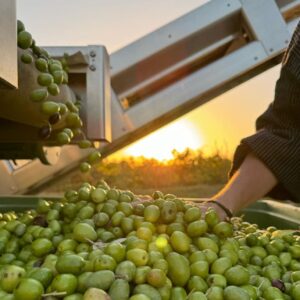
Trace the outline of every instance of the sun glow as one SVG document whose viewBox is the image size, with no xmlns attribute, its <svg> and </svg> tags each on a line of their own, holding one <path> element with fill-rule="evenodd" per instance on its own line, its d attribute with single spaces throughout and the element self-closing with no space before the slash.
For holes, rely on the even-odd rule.
<svg viewBox="0 0 300 300">
<path fill-rule="evenodd" d="M 136 156 L 134 157 L 143 156 L 149 158 L 154 158 L 160 160 L 166 160 L 172 158 L 172 152 L 174 149 L 180 152 L 187 148 L 194 149 L 200 148 L 204 143 L 201 134 L 195 127 L 192 123 L 186 120 L 179 120 L 151 134 L 135 143 L 131 145 L 124 151 L 125 155 Z"/>
</svg>

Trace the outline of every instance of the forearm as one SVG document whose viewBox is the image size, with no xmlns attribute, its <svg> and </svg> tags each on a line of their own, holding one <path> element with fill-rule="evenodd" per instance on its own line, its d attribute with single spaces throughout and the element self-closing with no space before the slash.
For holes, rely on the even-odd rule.
<svg viewBox="0 0 300 300">
<path fill-rule="evenodd" d="M 213 198 L 229 209 L 234 213 L 249 205 L 265 195 L 273 189 L 277 183 L 277 178 L 280 183 L 276 190 L 277 196 L 280 189 L 280 195 L 287 194 L 289 198 L 300 200 L 300 187 L 299 182 L 300 160 L 300 149 L 299 145 L 300 133 L 299 113 L 300 105 L 300 22 L 299 22 L 284 57 L 279 79 L 276 84 L 274 101 L 269 107 L 258 119 L 256 125 L 258 132 L 242 140 L 241 145 L 237 148 L 233 162 L 232 173 L 233 175 L 230 181 L 223 190 Z"/>
<path fill-rule="evenodd" d="M 268 169 L 266 165 L 252 154 L 249 154 L 245 159 L 241 166 L 235 173 L 229 182 L 213 199 L 219 202 L 229 209 L 234 213 L 249 205 L 265 195 L 277 184 L 277 180 L 273 173 Z"/>
</svg>

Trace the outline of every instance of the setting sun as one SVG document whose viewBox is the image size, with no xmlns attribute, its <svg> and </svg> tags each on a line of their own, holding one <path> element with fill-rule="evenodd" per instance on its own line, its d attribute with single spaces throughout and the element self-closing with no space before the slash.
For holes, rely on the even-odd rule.
<svg viewBox="0 0 300 300">
<path fill-rule="evenodd" d="M 155 158 L 159 160 L 164 160 L 172 158 L 172 150 L 182 151 L 187 148 L 194 149 L 200 148 L 204 143 L 202 136 L 192 123 L 186 120 L 179 120 L 153 133 L 133 144 L 124 150 L 124 154 L 137 157 L 138 156 L 143 156 L 147 158 Z"/>
</svg>

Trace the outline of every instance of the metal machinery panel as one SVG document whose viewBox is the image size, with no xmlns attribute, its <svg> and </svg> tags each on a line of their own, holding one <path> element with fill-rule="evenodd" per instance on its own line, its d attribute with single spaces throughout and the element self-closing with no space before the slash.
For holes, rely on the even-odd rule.
<svg viewBox="0 0 300 300">
<path fill-rule="evenodd" d="M 88 46 L 86 47 L 46 47 L 47 51 L 54 57 L 60 57 L 67 53 L 69 66 L 69 86 L 82 100 L 81 118 L 86 126 L 84 130 L 88 138 L 94 141 L 110 142 L 111 138 L 110 86 L 109 65 L 109 59 L 105 47 L 101 46 Z M 1 179 L 0 194 L 5 194 L 22 193 L 53 178 L 63 171 L 67 171 L 80 163 L 86 157 L 90 150 L 81 150 L 76 145 L 63 146 L 57 163 L 51 166 L 42 164 L 39 160 L 25 161 L 0 161 L 0 175 Z"/>
<path fill-rule="evenodd" d="M 134 106 L 126 112 L 135 127 L 139 127 L 145 125 L 158 116 L 163 116 L 173 110 L 177 109 L 188 101 L 195 101 L 195 107 L 199 105 L 200 100 L 203 104 L 206 101 L 205 96 L 200 95 L 218 87 L 221 87 L 222 84 L 231 78 L 236 78 L 241 76 L 256 65 L 259 65 L 266 60 L 267 56 L 260 42 L 253 42 L 215 62 L 194 72 L 189 76 L 181 80 L 179 84 L 169 86 L 162 91 L 149 97 L 147 101 L 139 103 Z"/>
<path fill-rule="evenodd" d="M 17 30 L 16 23 L 16 0 L 1 0 L 0 11 L 0 58 L 1 56 L 0 65 L 0 88 L 17 88 L 18 84 L 18 79 L 17 56 L 17 38 L 16 34 Z M 5 43 L 2 42 L 5 41 Z"/>
<path fill-rule="evenodd" d="M 111 58 L 112 72 L 112 78 L 125 71 L 140 62 L 178 43 L 197 33 L 204 27 L 208 25 L 215 24 L 216 21 L 220 21 L 225 18 L 237 12 L 241 9 L 241 5 L 238 0 L 224 1 L 220 1 L 211 1 L 207 4 L 200 7 L 147 35 L 127 46 L 112 54 Z M 206 39 L 210 39 L 210 37 L 206 35 Z M 185 56 L 184 52 L 181 56 Z"/>
<path fill-rule="evenodd" d="M 111 62 L 113 96 L 112 105 L 119 108 L 118 120 L 113 119 L 113 143 L 106 147 L 107 152 L 113 151 L 162 126 L 233 87 L 279 63 L 282 54 L 287 46 L 291 36 L 289 28 L 294 26 L 299 16 L 300 8 L 300 0 L 212 0 L 206 4 L 140 39 L 112 54 L 110 58 Z"/>
</svg>

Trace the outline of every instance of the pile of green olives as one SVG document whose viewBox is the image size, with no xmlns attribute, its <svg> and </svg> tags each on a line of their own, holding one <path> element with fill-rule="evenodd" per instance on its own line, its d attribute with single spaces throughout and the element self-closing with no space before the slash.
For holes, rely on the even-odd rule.
<svg viewBox="0 0 300 300">
<path fill-rule="evenodd" d="M 36 105 L 40 105 L 40 112 L 45 118 L 45 125 L 40 128 L 39 133 L 39 137 L 46 142 L 50 139 L 55 141 L 55 145 L 68 145 L 76 136 L 76 142 L 81 149 L 93 148 L 93 143 L 86 138 L 82 130 L 83 123 L 79 115 L 80 109 L 80 100 L 74 103 L 71 101 L 62 101 L 60 94 L 60 86 L 68 84 L 68 72 L 67 55 L 61 59 L 53 59 L 45 49 L 37 46 L 35 41 L 30 33 L 26 31 L 23 23 L 18 20 L 17 27 L 17 35 L 18 46 L 22 52 L 20 56 L 21 63 L 30 65 L 37 70 L 38 74 L 36 80 L 36 87 L 31 92 L 29 97 Z M 86 162 L 81 163 L 80 168 L 81 172 L 88 172 L 91 168 L 92 164 L 100 160 L 100 152 L 95 150 L 91 152 Z M 53 130 L 53 126 L 59 122 L 64 117 L 65 127 L 59 130 Z M 50 100 L 48 96 L 55 96 L 57 101 Z"/>
<path fill-rule="evenodd" d="M 59 201 L 39 200 L 36 209 L 20 213 L 8 212 L 0 215 L 0 299 L 5 300 L 11 299 L 18 300 L 60 299 L 69 300 L 100 300 L 104 299 L 121 300 L 213 300 L 300 299 L 300 238 L 291 231 L 281 231 L 273 227 L 259 229 L 257 225 L 248 223 L 237 217 L 227 221 L 220 220 L 214 209 L 203 212 L 201 207 L 170 194 L 155 193 L 145 202 L 131 192 L 109 187 L 104 181 L 95 186 L 84 182 L 78 190 L 68 190 Z"/>
</svg>

